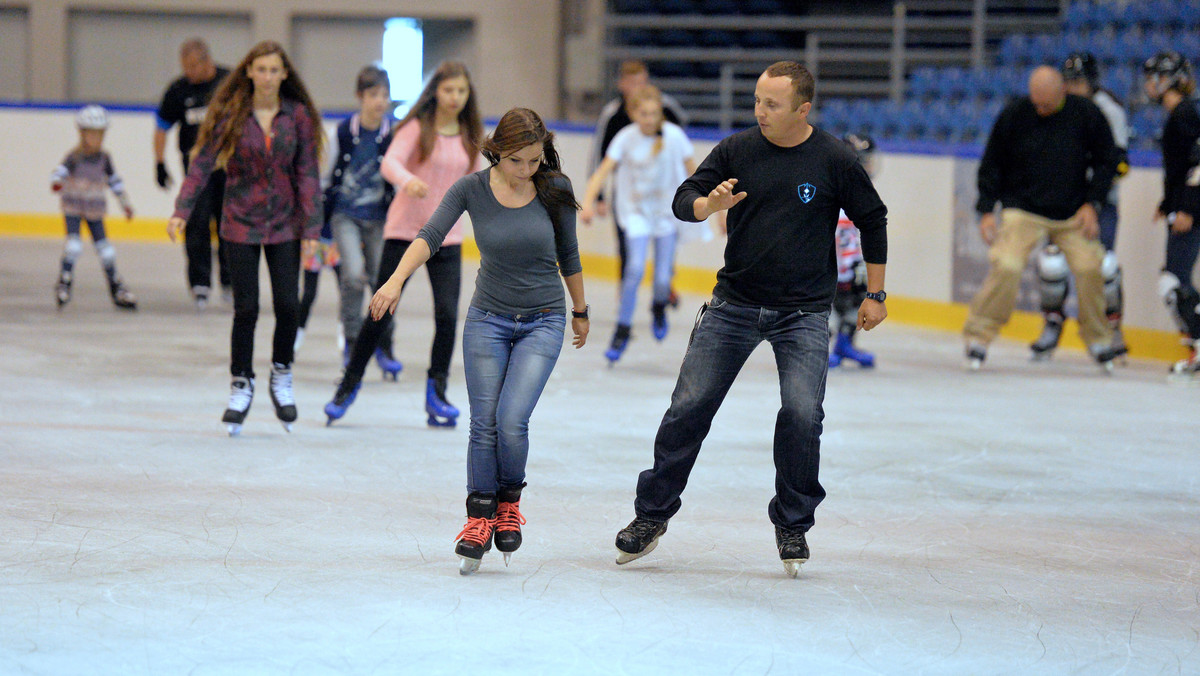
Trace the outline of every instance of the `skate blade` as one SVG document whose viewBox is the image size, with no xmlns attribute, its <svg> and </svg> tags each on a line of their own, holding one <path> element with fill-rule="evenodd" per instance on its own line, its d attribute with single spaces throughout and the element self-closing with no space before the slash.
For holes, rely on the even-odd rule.
<svg viewBox="0 0 1200 676">
<path fill-rule="evenodd" d="M 803 563 L 807 562 L 807 559 L 787 559 L 782 561 L 786 574 L 793 578 L 797 578 L 801 570 L 801 567 Z"/>
<path fill-rule="evenodd" d="M 1046 362 L 1052 359 L 1054 352 L 1052 349 L 1047 351 L 1033 351 L 1031 355 L 1031 361 L 1036 362 Z"/>
<path fill-rule="evenodd" d="M 651 552 L 656 548 L 659 538 L 656 538 L 650 542 L 645 549 L 637 553 L 629 553 L 619 550 L 616 560 L 616 565 L 622 565 L 640 558 Z"/>
<path fill-rule="evenodd" d="M 503 555 L 505 566 L 508 567 L 510 563 L 512 556 L 512 552 L 504 552 Z"/>
<path fill-rule="evenodd" d="M 466 576 L 476 572 L 479 568 L 481 563 L 481 559 L 473 559 L 459 555 L 460 560 L 460 575 Z"/>
<path fill-rule="evenodd" d="M 383 374 L 383 380 L 385 381 L 398 382 L 398 372 L 391 372 L 385 371 Z"/>
<path fill-rule="evenodd" d="M 440 428 L 452 428 L 456 427 L 456 419 L 450 419 L 442 420 L 430 414 L 427 420 L 427 424 L 429 427 Z"/>
<path fill-rule="evenodd" d="M 976 372 L 980 371 L 983 362 L 981 360 L 973 359 L 968 359 L 965 364 L 966 368 L 969 372 Z"/>
<path fill-rule="evenodd" d="M 228 436 L 233 437 L 239 436 L 242 430 L 242 425 L 235 423 L 226 423 L 227 433 L 228 431 Z"/>
<path fill-rule="evenodd" d="M 281 425 L 286 432 L 291 433 L 293 427 L 293 423 L 281 421 Z"/>
</svg>

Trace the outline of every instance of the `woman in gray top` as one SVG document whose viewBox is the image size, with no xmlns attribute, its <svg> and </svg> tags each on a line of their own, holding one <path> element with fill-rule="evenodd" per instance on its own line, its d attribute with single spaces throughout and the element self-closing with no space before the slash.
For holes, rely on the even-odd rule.
<svg viewBox="0 0 1200 676">
<path fill-rule="evenodd" d="M 494 538 L 506 562 L 521 543 L 519 502 L 525 478 L 529 418 L 560 354 L 565 328 L 565 297 L 558 276 L 562 276 L 572 302 L 573 346 L 584 346 L 590 328 L 576 237 L 576 203 L 569 180 L 562 174 L 552 135 L 535 111 L 516 107 L 505 114 L 481 148 L 491 167 L 457 180 L 404 255 L 391 278 L 379 288 L 369 307 L 375 319 L 395 310 L 404 282 L 437 251 L 449 231 L 465 211 L 469 214 L 482 259 L 463 332 L 464 367 L 471 415 L 468 451 L 467 522 L 456 545 L 462 575 L 475 572 Z"/>
</svg>

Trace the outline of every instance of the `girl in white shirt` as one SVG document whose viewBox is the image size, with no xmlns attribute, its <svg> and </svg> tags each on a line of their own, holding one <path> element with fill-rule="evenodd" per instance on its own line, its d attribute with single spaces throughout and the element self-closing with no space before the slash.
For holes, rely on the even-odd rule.
<svg viewBox="0 0 1200 676">
<path fill-rule="evenodd" d="M 668 328 L 665 311 L 670 292 L 676 244 L 681 224 L 672 214 L 671 203 L 677 187 L 696 170 L 692 144 L 680 127 L 664 120 L 661 91 L 647 84 L 633 93 L 633 123 L 618 132 L 609 146 L 604 160 L 589 180 L 582 205 L 581 220 L 588 225 L 595 214 L 595 202 L 609 174 L 615 169 L 616 191 L 622 197 L 617 203 L 617 217 L 624 227 L 628 259 L 622 277 L 622 290 L 616 330 L 605 356 L 612 363 L 619 359 L 629 341 L 638 288 L 644 273 L 651 241 L 655 251 L 652 311 L 652 330 L 656 339 L 661 340 L 667 335 Z"/>
</svg>

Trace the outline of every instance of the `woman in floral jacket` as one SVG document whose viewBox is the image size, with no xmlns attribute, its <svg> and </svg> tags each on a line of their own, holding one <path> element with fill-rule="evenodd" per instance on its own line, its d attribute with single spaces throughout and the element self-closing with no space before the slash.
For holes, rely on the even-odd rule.
<svg viewBox="0 0 1200 676">
<path fill-rule="evenodd" d="M 300 241 L 318 238 L 322 219 L 319 161 L 324 141 L 320 115 L 280 44 L 266 40 L 254 46 L 213 95 L 194 150 L 189 172 L 178 196 L 168 231 L 175 236 L 182 228 L 210 174 L 218 168 L 226 171 L 225 199 L 219 236 L 226 240 L 234 299 L 234 313 L 231 342 L 231 395 L 223 419 L 232 435 L 238 434 L 254 395 L 253 346 L 258 310 L 259 252 L 265 257 L 271 281 L 275 320 L 269 391 L 279 419 L 289 431 L 297 415 L 292 388 L 293 348 L 297 325 Z"/>
</svg>

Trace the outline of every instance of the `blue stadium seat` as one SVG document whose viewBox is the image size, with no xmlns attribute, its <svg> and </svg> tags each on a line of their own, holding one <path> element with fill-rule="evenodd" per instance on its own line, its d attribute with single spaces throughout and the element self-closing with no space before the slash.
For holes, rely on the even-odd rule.
<svg viewBox="0 0 1200 676">
<path fill-rule="evenodd" d="M 937 90 L 938 84 L 938 78 L 937 69 L 930 67 L 921 67 L 914 70 L 910 76 L 908 82 L 908 92 L 911 97 L 922 98 L 926 98 L 934 96 Z"/>
<path fill-rule="evenodd" d="M 655 12 L 663 14 L 691 14 L 697 11 L 698 5 L 692 0 L 655 0 Z"/>
<path fill-rule="evenodd" d="M 651 30 L 641 29 L 622 28 L 618 30 L 615 37 L 618 43 L 629 46 L 651 46 L 656 44 L 655 35 Z"/>
<path fill-rule="evenodd" d="M 755 15 L 782 14 L 789 15 L 794 13 L 789 11 L 782 1 L 778 0 L 744 0 L 739 3 L 742 14 Z"/>
<path fill-rule="evenodd" d="M 1081 31 L 1091 28 L 1091 15 L 1090 4 L 1084 0 L 1075 0 L 1069 4 L 1064 18 L 1065 29 L 1069 31 Z"/>
<path fill-rule="evenodd" d="M 706 47 L 727 47 L 735 44 L 735 36 L 732 31 L 722 30 L 703 30 L 699 32 L 698 39 L 699 44 Z"/>
<path fill-rule="evenodd" d="M 764 31 L 753 30 L 749 31 L 739 31 L 738 44 L 743 47 L 753 49 L 764 49 L 783 48 L 788 46 L 787 42 L 781 33 L 774 31 Z"/>
<path fill-rule="evenodd" d="M 667 47 L 684 47 L 693 45 L 693 37 L 687 30 L 675 29 L 668 29 L 658 31 L 655 36 L 655 41 L 657 45 Z"/>
<path fill-rule="evenodd" d="M 620 14 L 647 14 L 654 13 L 656 6 L 654 0 L 613 0 L 613 11 Z"/>
</svg>

